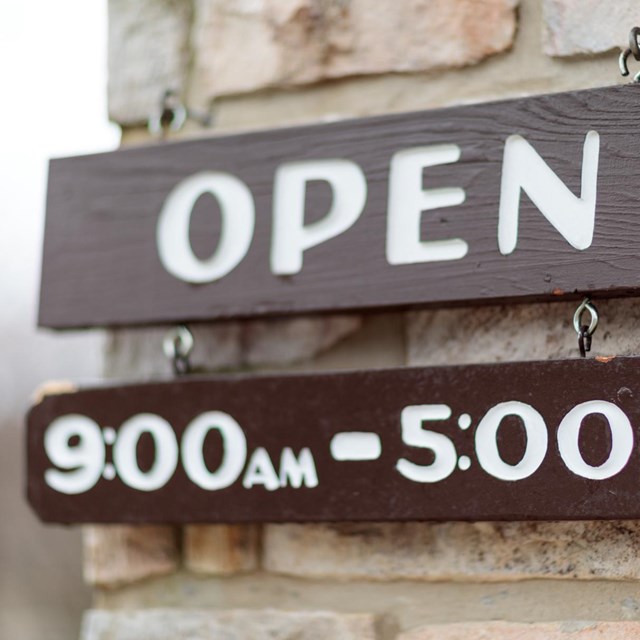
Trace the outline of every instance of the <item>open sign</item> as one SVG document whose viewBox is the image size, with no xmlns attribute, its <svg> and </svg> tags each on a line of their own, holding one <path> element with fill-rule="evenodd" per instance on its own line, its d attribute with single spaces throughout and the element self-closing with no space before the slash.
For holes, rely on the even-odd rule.
<svg viewBox="0 0 640 640">
<path fill-rule="evenodd" d="M 241 262 L 251 246 L 255 225 L 255 204 L 249 187 L 234 175 L 217 172 L 201 172 L 182 181 L 172 190 L 163 206 L 158 220 L 157 237 L 159 256 L 166 270 L 186 282 L 199 283 L 212 282 L 225 276 Z M 270 270 L 277 275 L 294 275 L 303 269 L 304 252 L 350 229 L 363 213 L 367 199 L 367 179 L 356 162 L 340 159 L 284 163 L 276 169 L 273 191 L 273 228 L 270 258 Z M 520 199 L 521 190 L 527 194 L 551 224 L 578 250 L 586 250 L 591 244 L 594 232 L 599 151 L 599 133 L 589 130 L 584 141 L 581 194 L 575 195 L 562 181 L 527 140 L 518 135 L 509 136 L 505 143 L 500 194 L 497 236 L 499 251 L 505 255 L 514 251 L 517 243 Z M 461 156 L 461 148 L 453 143 L 402 150 L 393 155 L 390 162 L 387 215 L 386 259 L 390 265 L 459 260 L 467 256 L 469 245 L 462 237 L 422 241 L 420 231 L 422 212 L 460 205 L 466 200 L 466 190 L 460 187 L 423 188 L 423 174 L 430 167 L 458 162 Z M 194 204 L 206 192 L 218 200 L 222 217 L 222 232 L 217 249 L 209 259 L 201 260 L 194 254 L 189 241 L 189 223 Z M 331 185 L 332 206 L 321 220 L 305 225 L 305 204 L 306 184 L 312 181 L 322 181 Z"/>
<path fill-rule="evenodd" d="M 298 313 L 556 299 L 587 294 L 626 295 L 640 292 L 640 226 L 636 214 L 640 177 L 640 140 L 634 118 L 640 87 L 629 85 L 446 109 L 165 144 L 93 156 L 55 160 L 51 163 L 42 276 L 40 325 L 59 328 L 101 325 L 164 323 Z M 194 205 L 204 194 L 216 200 L 221 226 L 214 248 L 195 252 L 191 241 L 204 232 L 193 220 Z M 330 197 L 321 201 L 309 186 L 322 182 Z"/>
</svg>

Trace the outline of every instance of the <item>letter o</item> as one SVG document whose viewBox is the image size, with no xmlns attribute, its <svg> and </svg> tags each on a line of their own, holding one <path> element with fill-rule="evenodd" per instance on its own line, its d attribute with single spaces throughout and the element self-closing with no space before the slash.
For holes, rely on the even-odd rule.
<svg viewBox="0 0 640 640">
<path fill-rule="evenodd" d="M 231 485 L 237 480 L 245 465 L 247 449 L 246 439 L 243 431 L 239 424 L 228 414 L 218 411 L 211 411 L 202 414 L 194 419 L 187 427 L 182 438 L 181 456 L 184 469 L 187 475 L 197 486 L 210 491 L 223 489 Z M 205 437 L 212 428 L 219 431 L 223 441 L 223 454 L 222 461 L 217 471 L 212 472 L 208 469 L 204 460 L 203 449 Z"/>
<path fill-rule="evenodd" d="M 633 451 L 634 441 L 633 429 L 627 416 L 619 407 L 609 402 L 595 400 L 579 404 L 566 414 L 558 429 L 558 447 L 563 461 L 569 470 L 575 474 L 588 479 L 600 480 L 605 479 L 617 474 L 625 467 Z M 584 461 L 579 446 L 579 437 L 583 419 L 590 414 L 601 414 L 607 419 L 610 429 L 612 445 L 609 457 L 602 465 L 595 467 Z"/>
<path fill-rule="evenodd" d="M 509 401 L 497 405 L 489 410 L 479 423 L 475 433 L 476 455 L 481 466 L 487 473 L 501 480 L 512 481 L 520 480 L 528 477 L 536 471 L 542 463 L 547 452 L 548 442 L 547 428 L 541 414 L 528 404 L 517 401 Z M 527 443 L 524 455 L 520 462 L 514 465 L 506 463 L 501 458 L 497 443 L 497 433 L 503 418 L 510 415 L 519 416 L 526 431 Z"/>
<path fill-rule="evenodd" d="M 170 192 L 159 215 L 156 232 L 157 249 L 161 263 L 168 272 L 177 278 L 190 283 L 205 283 L 220 279 L 236 267 L 248 252 L 253 236 L 255 224 L 255 208 L 252 195 L 245 183 L 230 174 L 215 172 L 201 172 L 183 180 Z M 199 259 L 194 253 L 189 240 L 189 230 L 193 208 L 198 198 L 207 193 L 213 195 L 219 202 L 222 220 L 221 233 L 218 245 L 212 256 L 205 260 Z"/>
<path fill-rule="evenodd" d="M 170 424 L 165 419 L 155 414 L 143 413 L 134 416 L 125 421 L 120 428 L 118 436 L 113 448 L 113 459 L 118 475 L 124 484 L 141 491 L 154 491 L 163 487 L 172 477 L 176 469 L 178 458 L 178 447 L 174 432 Z M 155 458 L 151 469 L 143 472 L 138 465 L 137 450 L 138 441 L 143 433 L 147 433 L 151 435 L 154 441 L 155 451 Z"/>
</svg>

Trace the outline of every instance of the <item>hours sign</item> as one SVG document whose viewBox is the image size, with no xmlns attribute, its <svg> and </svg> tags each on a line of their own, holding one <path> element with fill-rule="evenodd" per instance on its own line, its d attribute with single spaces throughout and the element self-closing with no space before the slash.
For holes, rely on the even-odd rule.
<svg viewBox="0 0 640 640">
<path fill-rule="evenodd" d="M 54 522 L 227 522 L 558 519 L 640 518 L 640 358 L 614 358 L 607 361 L 585 360 L 386 370 L 306 375 L 214 377 L 84 390 L 46 397 L 32 409 L 28 423 L 28 497 L 42 520 Z"/>
<path fill-rule="evenodd" d="M 640 88 L 638 84 L 477 105 L 127 149 L 108 154 L 53 160 L 50 168 L 39 324 L 55 328 L 172 322 L 323 311 L 553 299 L 588 294 L 625 295 L 640 292 L 640 219 L 636 214 L 640 197 L 640 136 L 636 133 Z"/>
</svg>

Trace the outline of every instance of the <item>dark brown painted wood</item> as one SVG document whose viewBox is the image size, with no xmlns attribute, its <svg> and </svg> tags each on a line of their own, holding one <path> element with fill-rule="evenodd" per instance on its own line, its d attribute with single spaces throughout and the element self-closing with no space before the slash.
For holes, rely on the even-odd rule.
<svg viewBox="0 0 640 640">
<path fill-rule="evenodd" d="M 594 296 L 637 295 L 640 291 L 640 218 L 637 214 L 640 197 L 640 136 L 638 132 L 640 86 L 630 85 L 469 106 L 121 150 L 113 153 L 51 161 L 50 170 L 39 324 L 55 328 L 192 321 L 251 316 L 433 305 L 447 305 L 560 299 L 589 293 Z M 256 230 L 248 255 L 236 269 L 216 283 L 189 285 L 166 273 L 159 260 L 154 238 L 157 218 L 167 194 L 182 179 L 203 169 L 230 172 L 247 183 L 256 202 Z M 345 158 L 360 164 L 368 180 L 368 200 L 362 217 L 344 234 L 306 252 L 301 273 L 286 277 L 274 276 L 269 269 L 274 171 L 284 161 Z M 509 135 L 522 134 L 575 194 L 580 194 L 583 138 L 591 128 L 601 136 L 595 236 L 592 246 L 584 251 L 574 250 L 522 194 L 518 248 L 509 256 L 499 254 L 497 242 L 499 192 L 504 142 Z M 423 239 L 464 238 L 470 245 L 468 256 L 461 260 L 390 267 L 385 256 L 386 217 L 389 163 L 393 153 L 406 148 L 454 142 L 462 148 L 460 162 L 427 169 L 424 187 L 460 186 L 466 190 L 467 200 L 460 206 L 425 212 L 422 222 Z M 211 215 L 195 214 L 190 237 L 206 256 L 212 251 Z M 327 212 L 327 195 L 323 189 L 309 189 L 307 202 L 310 220 Z"/>
<path fill-rule="evenodd" d="M 31 410 L 28 422 L 28 497 L 41 519 L 50 522 L 116 522 L 139 523 L 327 521 L 621 519 L 640 518 L 640 358 L 615 358 L 608 361 L 576 360 L 431 368 L 412 368 L 305 375 L 216 377 L 92 389 L 46 397 Z M 307 446 L 313 455 L 319 483 L 315 488 L 286 486 L 269 492 L 262 486 L 242 487 L 245 470 L 231 487 L 211 492 L 196 486 L 185 474 L 182 462 L 163 488 L 143 492 L 126 486 L 118 475 L 112 480 L 101 478 L 88 492 L 65 496 L 44 483 L 45 470 L 53 468 L 42 442 L 54 419 L 70 414 L 89 416 L 102 428 L 112 426 L 121 438 L 123 422 L 140 413 L 155 413 L 168 421 L 180 442 L 188 424 L 201 413 L 215 410 L 225 412 L 236 420 L 245 433 L 249 459 L 257 448 L 265 447 L 277 471 L 283 447 L 289 447 L 297 454 Z M 588 479 L 570 470 L 559 448 L 558 428 L 566 414 L 578 405 L 597 400 L 619 408 L 629 419 L 634 440 L 626 443 L 628 461 L 608 479 Z M 481 467 L 475 440 L 478 424 L 490 409 L 510 400 L 525 403 L 541 413 L 549 442 L 538 469 L 522 480 L 503 480 Z M 468 470 L 456 469 L 443 480 L 427 484 L 406 478 L 395 467 L 402 457 L 417 465 L 431 465 L 434 455 L 426 449 L 402 444 L 401 413 L 408 405 L 447 404 L 452 411 L 450 419 L 423 423 L 423 428 L 445 435 L 453 442 L 457 455 L 471 458 Z M 610 427 L 602 415 L 592 414 L 582 420 L 579 437 L 581 456 L 594 467 L 604 464 L 612 452 L 612 440 L 620 443 L 621 424 Z M 335 434 L 354 431 L 378 434 L 381 442 L 381 457 L 366 461 L 336 461 L 329 449 Z M 522 422 L 516 417 L 503 418 L 497 437 L 500 454 L 507 464 L 519 464 L 526 446 Z M 205 463 L 215 472 L 221 460 L 221 438 L 213 434 L 205 442 Z M 140 465 L 147 469 L 154 454 L 149 438 L 142 437 L 139 449 Z M 107 446 L 107 462 L 113 459 L 113 447 Z M 470 427 L 464 427 L 463 413 L 470 416 Z"/>
</svg>

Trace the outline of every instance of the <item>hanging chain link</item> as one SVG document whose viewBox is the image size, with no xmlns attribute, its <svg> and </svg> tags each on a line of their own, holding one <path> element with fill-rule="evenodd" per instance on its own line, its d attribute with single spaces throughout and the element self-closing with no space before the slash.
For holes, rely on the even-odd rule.
<svg viewBox="0 0 640 640">
<path fill-rule="evenodd" d="M 191 372 L 190 356 L 194 346 L 194 339 L 190 330 L 185 325 L 180 325 L 169 330 L 163 341 L 163 350 L 165 355 L 171 362 L 174 372 L 178 376 L 185 375 Z"/>
<path fill-rule="evenodd" d="M 599 316 L 596 308 L 591 302 L 589 298 L 585 298 L 575 311 L 573 319 L 574 328 L 578 335 L 578 346 L 581 357 L 586 357 L 586 353 L 590 351 L 592 346 L 592 337 L 597 328 L 599 320 Z M 584 324 L 582 320 L 584 313 L 588 312 L 590 316 L 589 324 Z"/>
<path fill-rule="evenodd" d="M 202 112 L 189 108 L 184 105 L 175 91 L 169 89 L 164 92 L 161 99 L 156 112 L 148 119 L 148 129 L 150 133 L 164 140 L 168 137 L 170 133 L 180 131 L 188 120 L 194 121 L 198 123 L 203 127 L 209 127 L 212 123 L 212 119 L 211 114 Z"/>
<path fill-rule="evenodd" d="M 619 59 L 619 66 L 622 77 L 625 77 L 631 74 L 628 67 L 628 59 L 632 54 L 636 61 L 640 61 L 640 27 L 633 27 L 630 32 L 629 37 L 629 46 L 621 52 Z M 634 82 L 640 82 L 640 70 L 634 77 Z"/>
</svg>

